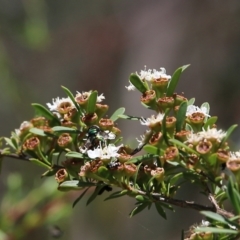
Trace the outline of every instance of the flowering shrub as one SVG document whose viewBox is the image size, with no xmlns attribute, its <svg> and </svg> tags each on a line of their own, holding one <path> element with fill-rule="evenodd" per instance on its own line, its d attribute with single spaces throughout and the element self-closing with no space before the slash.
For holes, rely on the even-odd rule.
<svg viewBox="0 0 240 240">
<path fill-rule="evenodd" d="M 129 215 L 133 216 L 145 209 L 155 205 L 157 212 L 166 219 L 165 209 L 173 210 L 173 206 L 195 209 L 203 214 L 207 220 L 190 228 L 182 239 L 239 239 L 240 235 L 239 215 L 240 211 L 240 152 L 231 152 L 227 140 L 237 125 L 232 126 L 225 132 L 216 126 L 217 118 L 209 113 L 210 107 L 208 103 L 204 103 L 199 107 L 194 105 L 194 99 L 189 99 L 174 92 L 182 72 L 189 66 L 184 66 L 177 69 L 172 76 L 167 75 L 165 69 L 155 70 L 143 70 L 138 74 L 130 74 L 130 85 L 125 88 L 130 91 L 139 91 L 141 95 L 141 104 L 155 113 L 147 117 L 138 117 L 125 114 L 125 108 L 117 109 L 109 119 L 105 117 L 109 106 L 101 103 L 105 98 L 103 94 L 99 95 L 97 91 L 79 92 L 74 96 L 67 88 L 62 87 L 68 97 L 53 99 L 52 103 L 47 103 L 48 109 L 39 104 L 32 104 L 36 112 L 36 116 L 29 121 L 24 121 L 16 131 L 12 132 L 11 138 L 1 138 L 1 144 L 2 148 L 0 154 L 2 160 L 6 156 L 31 162 L 45 168 L 44 177 L 54 176 L 58 184 L 58 190 L 64 191 L 75 190 L 81 191 L 80 196 L 74 201 L 73 206 L 85 195 L 89 188 L 95 188 L 87 203 L 88 204 L 105 191 L 112 191 L 112 186 L 121 189 L 109 195 L 106 199 L 112 199 L 127 195 L 136 199 L 136 206 Z M 146 132 L 137 139 L 138 145 L 134 150 L 125 144 L 120 130 L 115 123 L 120 118 L 127 120 L 137 121 L 146 126 Z M 190 182 L 199 187 L 201 193 L 209 197 L 209 207 L 189 200 L 179 200 L 174 197 L 184 182 Z M 223 208 L 226 200 L 230 201 L 232 208 L 229 212 Z"/>
</svg>

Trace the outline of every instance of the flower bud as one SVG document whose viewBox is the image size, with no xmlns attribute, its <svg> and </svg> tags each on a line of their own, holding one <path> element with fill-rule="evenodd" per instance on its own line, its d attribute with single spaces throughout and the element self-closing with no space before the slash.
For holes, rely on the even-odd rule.
<svg viewBox="0 0 240 240">
<path fill-rule="evenodd" d="M 151 170 L 151 176 L 152 176 L 157 180 L 158 184 L 162 182 L 164 178 L 164 171 L 165 173 L 164 168 L 157 167 L 155 170 Z"/>
<path fill-rule="evenodd" d="M 158 106 L 160 107 L 162 111 L 164 111 L 168 108 L 172 108 L 174 105 L 174 98 L 172 97 L 168 97 L 164 96 L 166 97 L 159 98 L 157 102 Z"/>
<path fill-rule="evenodd" d="M 98 119 L 102 118 L 106 113 L 108 111 L 109 107 L 109 106 L 105 104 L 101 104 L 97 103 L 96 106 L 96 110 L 95 111 L 98 117 Z"/>
<path fill-rule="evenodd" d="M 156 94 L 154 90 L 148 90 L 150 91 L 146 91 L 141 97 L 141 102 L 146 105 L 150 107 L 152 109 L 156 109 Z"/>
<path fill-rule="evenodd" d="M 187 137 L 190 133 L 190 131 L 186 130 L 180 130 L 182 131 L 178 132 L 175 134 L 175 138 L 182 142 L 183 142 L 187 141 Z"/>
<path fill-rule="evenodd" d="M 55 173 L 55 178 L 58 183 L 61 183 L 67 180 L 68 178 L 68 174 L 66 170 L 67 169 L 61 168 L 63 169 L 58 170 L 56 174 Z"/>
<path fill-rule="evenodd" d="M 92 114 L 88 114 L 82 117 L 82 122 L 86 124 L 87 126 L 91 126 L 95 124 L 96 124 L 97 120 L 98 122 L 98 117 L 96 113 Z"/>
<path fill-rule="evenodd" d="M 69 133 L 64 133 L 60 135 L 57 141 L 58 145 L 62 148 L 66 148 L 71 146 L 73 140 Z"/>
<path fill-rule="evenodd" d="M 228 161 L 229 157 L 229 152 L 226 150 L 222 149 L 218 149 L 217 152 L 217 160 L 222 163 L 226 163 Z"/>
<path fill-rule="evenodd" d="M 170 161 L 178 161 L 179 159 L 179 152 L 177 147 L 171 146 L 173 147 L 169 147 L 165 150 L 164 157 L 167 162 L 167 160 Z"/>
<path fill-rule="evenodd" d="M 133 176 L 137 171 L 137 169 L 136 165 L 132 164 L 124 164 L 123 167 L 124 165 L 124 170 L 125 174 L 129 177 Z"/>
<path fill-rule="evenodd" d="M 102 130 L 107 130 L 111 131 L 114 125 L 114 122 L 110 119 L 106 119 L 102 118 L 101 120 L 100 118 L 99 125 Z"/>
<path fill-rule="evenodd" d="M 28 150 L 32 151 L 37 150 L 40 144 L 40 140 L 36 137 L 32 137 L 28 139 L 24 142 L 23 146 L 23 150 L 27 151 Z"/>
<path fill-rule="evenodd" d="M 210 141 L 204 140 L 202 141 L 200 141 L 196 147 L 197 152 L 198 152 L 202 155 L 210 155 L 211 153 L 212 147 L 212 143 Z"/>
</svg>

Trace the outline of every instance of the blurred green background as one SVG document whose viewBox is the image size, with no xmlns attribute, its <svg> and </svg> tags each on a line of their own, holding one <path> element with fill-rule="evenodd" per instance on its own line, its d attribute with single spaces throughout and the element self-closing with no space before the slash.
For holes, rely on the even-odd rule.
<svg viewBox="0 0 240 240">
<path fill-rule="evenodd" d="M 106 96 L 105 103 L 110 105 L 109 116 L 118 107 L 124 106 L 128 114 L 148 117 L 151 113 L 143 109 L 139 103 L 140 94 L 126 91 L 129 73 L 142 70 L 146 64 L 148 69 L 165 67 L 170 75 L 178 67 L 190 63 L 191 67 L 185 71 L 178 87 L 178 93 L 184 92 L 187 98 L 196 97 L 196 104 L 200 105 L 206 101 L 210 103 L 211 109 L 210 114 L 219 116 L 218 125 L 226 130 L 230 125 L 240 122 L 240 5 L 240 1 L 228 1 L 222 4 L 217 1 L 196 1 L 118 0 L 87 1 L 41 0 L 0 0 L 0 136 L 9 136 L 11 131 L 19 127 L 22 122 L 32 117 L 34 113 L 29 103 L 36 102 L 44 105 L 57 96 L 65 97 L 60 85 L 64 85 L 74 92 L 95 89 Z M 201 221 L 201 216 L 191 210 L 176 208 L 176 213 L 168 213 L 168 222 L 159 217 L 154 208 L 129 219 L 128 214 L 134 206 L 134 200 L 126 198 L 103 202 L 106 193 L 86 208 L 84 199 L 73 210 L 70 206 L 79 193 L 60 193 L 55 190 L 57 186 L 54 179 L 40 179 L 41 169 L 24 162 L 6 158 L 0 178 L 0 239 L 37 239 L 52 239 L 61 232 L 59 239 L 68 240 L 89 239 L 93 240 L 152 239 L 180 239 L 181 229 L 187 230 L 190 224 Z M 144 128 L 134 123 L 118 121 L 126 139 L 134 139 L 144 132 Z M 197 191 L 188 184 L 177 197 L 204 203 L 209 201 L 198 197 Z M 237 148 L 239 144 L 238 129 L 233 136 Z"/>
</svg>

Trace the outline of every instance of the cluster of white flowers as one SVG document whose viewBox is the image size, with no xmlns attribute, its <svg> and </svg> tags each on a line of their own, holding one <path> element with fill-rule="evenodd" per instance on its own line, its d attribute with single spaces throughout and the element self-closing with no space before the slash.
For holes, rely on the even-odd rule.
<svg viewBox="0 0 240 240">
<path fill-rule="evenodd" d="M 146 118 L 141 118 L 140 121 L 141 124 L 144 125 L 148 126 L 153 125 L 162 121 L 164 117 L 164 114 L 160 113 L 159 112 L 157 116 L 153 115 L 149 118 L 145 119 Z"/>
<path fill-rule="evenodd" d="M 54 112 L 58 112 L 58 109 L 62 103 L 67 103 L 73 108 L 75 107 L 74 103 L 72 101 L 69 97 L 65 98 L 61 98 L 57 97 L 58 98 L 52 99 L 52 104 L 50 103 L 45 104 L 47 105 L 50 111 Z M 92 93 L 90 92 L 92 91 L 86 92 L 81 93 L 77 91 L 76 97 L 87 96 L 88 96 Z M 98 95 L 97 99 L 97 103 L 102 102 L 103 99 L 105 99 L 105 97 L 102 93 L 101 95 Z"/>
<path fill-rule="evenodd" d="M 166 74 L 166 69 L 164 68 L 160 68 L 160 71 L 158 71 L 155 69 L 150 69 L 146 70 L 146 66 L 145 65 L 145 69 L 140 71 L 140 74 L 136 73 L 139 77 L 141 80 L 150 81 L 156 80 L 159 79 L 165 79 L 169 80 L 171 77 L 171 76 Z"/>
<path fill-rule="evenodd" d="M 194 144 L 196 144 L 200 141 L 206 139 L 210 139 L 208 140 L 214 139 L 218 141 L 219 143 L 226 135 L 226 131 L 225 133 L 222 129 L 218 130 L 215 128 L 209 128 L 209 126 L 207 130 L 203 129 L 201 132 L 195 133 L 191 132 L 187 137 L 187 141 L 186 142 Z"/>
<path fill-rule="evenodd" d="M 140 71 L 140 73 L 135 72 L 141 80 L 148 81 L 152 81 L 160 79 L 165 79 L 169 80 L 171 77 L 171 76 L 166 74 L 166 69 L 164 68 L 160 68 L 160 71 L 158 71 L 155 69 L 150 69 L 146 70 L 146 66 L 145 65 L 145 69 Z M 129 81 L 130 85 L 128 86 L 126 86 L 126 88 L 128 91 L 132 91 L 136 90 L 135 86 Z"/>
<path fill-rule="evenodd" d="M 102 148 L 102 146 L 100 145 L 96 148 L 93 150 L 88 150 L 86 151 L 89 158 L 94 159 L 98 158 L 101 159 L 111 159 L 113 157 L 117 157 L 121 154 L 118 153 L 119 148 L 123 146 L 122 145 L 118 146 L 116 146 L 113 144 L 109 144 L 109 145 Z"/>
</svg>

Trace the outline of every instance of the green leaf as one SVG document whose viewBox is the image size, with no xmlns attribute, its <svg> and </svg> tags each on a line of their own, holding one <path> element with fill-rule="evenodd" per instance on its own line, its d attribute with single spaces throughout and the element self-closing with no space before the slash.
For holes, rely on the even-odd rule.
<svg viewBox="0 0 240 240">
<path fill-rule="evenodd" d="M 224 224 L 227 224 L 228 226 L 228 223 L 223 216 L 220 215 L 216 213 L 209 211 L 200 211 L 200 213 L 209 218 L 218 222 L 220 222 Z"/>
<path fill-rule="evenodd" d="M 131 216 L 129 217 L 132 217 L 137 214 L 144 210 L 147 206 L 148 208 L 149 203 L 145 202 L 138 205 L 138 206 L 133 209 L 129 215 Z"/>
<path fill-rule="evenodd" d="M 80 159 L 84 158 L 82 153 L 76 152 L 68 152 L 68 154 L 67 152 L 65 156 L 71 158 L 80 158 Z"/>
<path fill-rule="evenodd" d="M 195 228 L 195 231 L 198 232 L 209 232 L 223 234 L 238 234 L 238 231 L 237 230 L 229 229 L 220 228 L 212 227 L 199 227 Z"/>
<path fill-rule="evenodd" d="M 236 124 L 233 125 L 228 129 L 224 138 L 222 139 L 221 146 L 225 143 L 234 130 L 236 129 L 238 125 Z"/>
<path fill-rule="evenodd" d="M 100 191 L 104 186 L 96 186 L 95 190 L 94 191 L 87 201 L 86 205 L 89 205 L 98 195 L 98 194 Z"/>
<path fill-rule="evenodd" d="M 176 131 L 179 132 L 182 130 L 184 122 L 185 122 L 186 115 L 187 109 L 187 102 L 182 102 L 179 107 L 179 109 L 176 116 L 177 120 L 176 125 Z"/>
<path fill-rule="evenodd" d="M 46 119 L 51 120 L 49 121 L 53 123 L 51 124 L 56 124 L 61 125 L 61 124 L 60 120 L 51 113 L 48 109 L 41 105 L 37 103 L 33 103 L 31 104 L 35 110 L 36 114 L 36 115 L 45 117 Z"/>
<path fill-rule="evenodd" d="M 15 150 L 17 150 L 17 147 L 12 140 L 12 139 L 5 137 L 4 138 L 4 139 L 9 146 L 10 146 Z"/>
<path fill-rule="evenodd" d="M 166 95 L 167 97 L 172 96 L 175 90 L 178 83 L 180 77 L 183 71 L 189 66 L 191 65 L 185 65 L 181 67 L 176 70 L 172 76 L 171 80 L 169 82 Z"/>
<path fill-rule="evenodd" d="M 207 130 L 207 129 L 212 127 L 214 123 L 215 124 L 217 121 L 218 117 L 214 116 L 212 117 L 211 117 L 208 119 L 207 120 L 205 124 L 204 125 L 204 129 Z"/>
<path fill-rule="evenodd" d="M 119 114 L 120 115 L 124 114 L 125 110 L 126 109 L 122 107 L 122 108 L 117 109 L 112 115 L 110 118 L 113 122 L 117 120 L 119 118 Z"/>
<path fill-rule="evenodd" d="M 195 101 L 195 98 L 192 98 L 188 100 L 188 106 L 191 105 L 193 105 Z"/>
<path fill-rule="evenodd" d="M 88 190 L 90 188 L 86 188 L 80 195 L 73 203 L 72 208 L 74 208 L 76 204 L 80 201 Z"/>
<path fill-rule="evenodd" d="M 94 114 L 95 112 L 97 100 L 98 92 L 96 91 L 92 91 L 90 96 L 89 97 L 87 107 L 87 114 Z"/>
<path fill-rule="evenodd" d="M 134 175 L 133 183 L 133 187 L 136 188 L 137 179 L 139 170 L 142 164 L 141 162 L 137 167 L 136 172 Z"/>
<path fill-rule="evenodd" d="M 175 174 L 170 180 L 170 184 L 173 185 L 175 185 L 178 180 L 182 178 L 183 174 L 183 172 L 182 172 Z"/>
<path fill-rule="evenodd" d="M 123 119 L 132 120 L 140 120 L 141 118 L 142 117 L 137 117 L 123 114 L 119 114 L 118 117 Z"/>
<path fill-rule="evenodd" d="M 155 206 L 157 210 L 160 215 L 161 216 L 165 219 L 167 219 L 166 214 L 160 203 L 156 202 L 155 205 Z"/>
<path fill-rule="evenodd" d="M 108 197 L 105 199 L 104 200 L 104 201 L 112 199 L 121 197 L 127 194 L 128 192 L 128 190 L 121 190 L 123 191 L 118 191 L 113 193 Z"/>
<path fill-rule="evenodd" d="M 138 195 L 135 197 L 138 202 L 149 202 L 149 200 L 145 197 L 141 195 Z"/>
<path fill-rule="evenodd" d="M 148 144 L 144 146 L 143 149 L 145 151 L 150 154 L 159 155 L 160 153 L 160 149 L 156 147 L 149 144 Z"/>
<path fill-rule="evenodd" d="M 63 191 L 78 190 L 80 190 L 84 188 L 85 186 L 84 187 L 79 184 L 79 180 L 69 180 L 71 181 L 66 181 L 62 183 L 58 186 L 58 190 Z"/>
<path fill-rule="evenodd" d="M 145 93 L 148 89 L 141 79 L 136 74 L 132 73 L 130 76 L 130 81 L 134 87 L 140 91 L 141 93 Z"/>
<path fill-rule="evenodd" d="M 29 129 L 29 133 L 30 132 L 36 135 L 43 136 L 45 137 L 46 135 L 42 129 L 36 128 L 32 127 L 34 128 Z"/>
<path fill-rule="evenodd" d="M 80 132 L 76 129 L 62 126 L 56 126 L 51 129 L 55 132 L 73 133 L 78 133 Z"/>
<path fill-rule="evenodd" d="M 236 191 L 232 177 L 230 177 L 229 180 L 227 187 L 227 193 L 228 197 L 232 204 L 232 205 L 237 213 L 238 216 L 240 213 L 240 196 L 238 192 L 239 191 Z"/>
<path fill-rule="evenodd" d="M 40 159 L 30 158 L 29 161 L 37 165 L 42 167 L 47 168 L 50 170 L 51 170 L 51 166 L 47 165 L 45 162 L 38 160 Z"/>
<path fill-rule="evenodd" d="M 76 108 L 81 114 L 82 116 L 82 112 L 81 109 L 79 105 L 75 100 L 75 97 L 74 96 L 69 89 L 63 86 L 61 86 L 62 88 L 65 92 L 67 96 L 71 99 L 74 104 Z"/>
<path fill-rule="evenodd" d="M 198 157 L 199 155 L 199 153 L 194 150 L 183 143 L 179 141 L 176 139 L 169 139 L 169 143 L 170 142 L 176 145 L 185 149 L 185 151 L 186 151 L 196 154 Z"/>
</svg>

